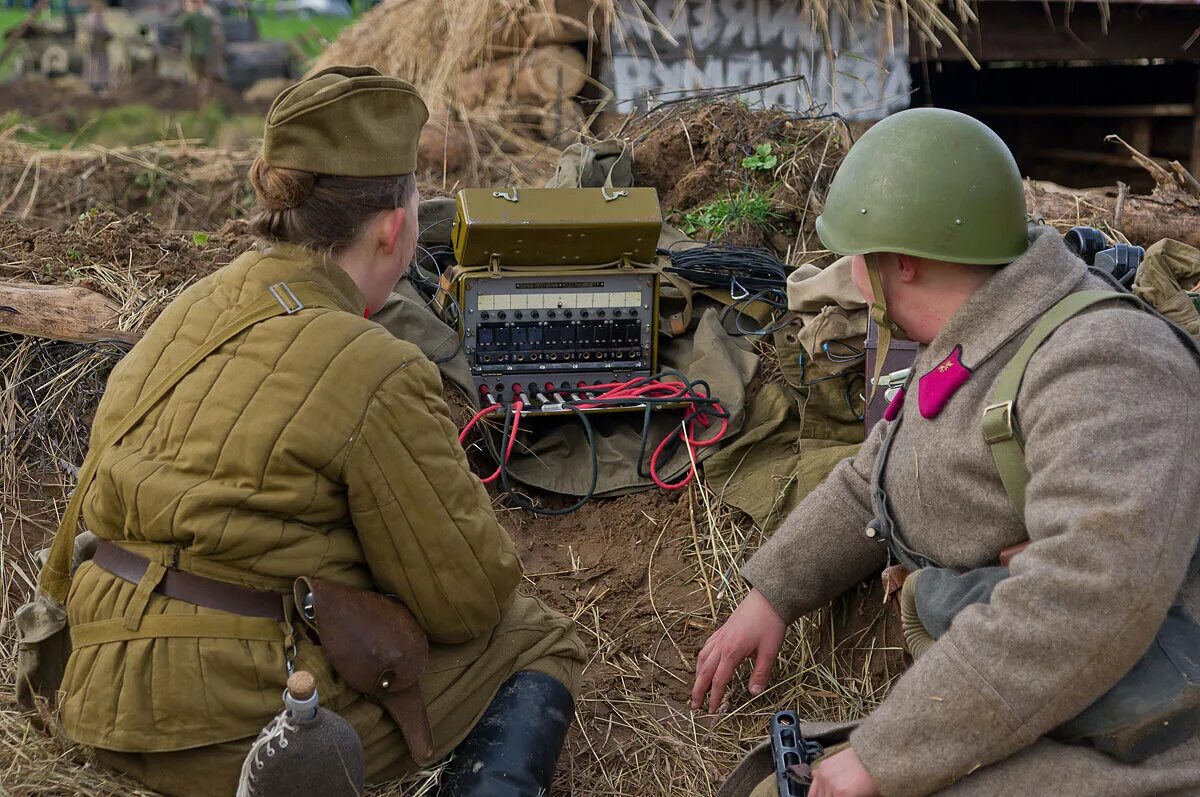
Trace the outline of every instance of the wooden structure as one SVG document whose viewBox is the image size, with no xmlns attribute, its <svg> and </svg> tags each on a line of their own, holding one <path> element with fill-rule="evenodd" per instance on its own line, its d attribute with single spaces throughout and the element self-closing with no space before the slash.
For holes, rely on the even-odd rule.
<svg viewBox="0 0 1200 797">
<path fill-rule="evenodd" d="M 963 38 L 981 68 L 976 70 L 959 51 L 947 47 L 935 52 L 915 37 L 909 46 L 915 92 L 913 105 L 930 104 L 958 109 L 980 117 L 1000 133 L 1013 148 L 1023 169 L 1069 185 L 1087 186 L 1123 179 L 1140 185 L 1150 178 L 1122 149 L 1105 143 L 1106 134 L 1116 134 L 1165 166 L 1176 159 L 1200 175 L 1200 1 L 1133 3 L 1110 0 L 1109 4 L 983 0 L 978 5 L 979 22 L 965 30 Z"/>
</svg>

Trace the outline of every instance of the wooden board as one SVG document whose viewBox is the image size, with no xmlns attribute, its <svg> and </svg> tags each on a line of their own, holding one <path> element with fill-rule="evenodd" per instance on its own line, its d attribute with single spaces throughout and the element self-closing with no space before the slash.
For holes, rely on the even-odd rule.
<svg viewBox="0 0 1200 797">
<path fill-rule="evenodd" d="M 1161 58 L 1174 59 L 1196 57 L 1182 49 L 1198 26 L 1196 4 L 1110 5 L 1111 18 L 1105 31 L 1098 6 L 1088 4 L 1075 4 L 1068 13 L 1065 3 L 1009 2 L 981 2 L 977 8 L 979 19 L 960 34 L 974 57 L 981 61 L 1104 61 Z M 944 40 L 942 48 L 933 53 L 927 46 L 924 51 L 930 60 L 960 61 L 966 57 L 952 44 Z M 913 26 L 913 41 L 909 50 L 912 61 L 921 61 L 922 49 L 917 27 Z"/>
<path fill-rule="evenodd" d="M 119 331 L 117 327 L 119 308 L 103 296 L 85 288 L 73 286 L 47 286 L 23 283 L 0 282 L 0 331 L 75 343 L 91 343 L 114 340 L 131 344 L 136 342 L 140 336 Z"/>
</svg>

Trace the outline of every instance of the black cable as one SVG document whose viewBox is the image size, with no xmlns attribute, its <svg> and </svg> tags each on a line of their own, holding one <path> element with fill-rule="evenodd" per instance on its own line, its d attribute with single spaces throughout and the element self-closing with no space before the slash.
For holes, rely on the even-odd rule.
<svg viewBox="0 0 1200 797">
<path fill-rule="evenodd" d="M 513 490 L 508 478 L 507 462 L 503 452 L 507 447 L 507 440 L 510 435 L 513 415 L 511 411 L 506 412 L 505 424 L 502 438 L 502 453 L 500 458 L 500 478 L 503 489 L 518 506 L 537 515 L 556 516 L 566 515 L 578 510 L 592 498 L 598 482 L 598 455 L 592 427 L 584 412 L 568 403 L 566 406 L 578 417 L 583 427 L 591 457 L 591 483 L 586 493 L 576 502 L 569 506 L 557 509 L 547 509 L 536 507 Z"/>
<path fill-rule="evenodd" d="M 787 309 L 786 283 L 788 270 L 774 254 L 763 248 L 737 246 L 720 243 L 711 243 L 703 246 L 676 251 L 673 247 L 664 251 L 672 263 L 663 270 L 684 278 L 696 284 L 728 290 L 733 303 L 722 309 L 720 317 L 723 326 L 730 309 L 738 313 L 734 331 L 726 331 L 734 337 L 762 337 L 785 328 L 787 323 L 778 323 L 778 317 L 774 312 L 770 323 L 760 330 L 750 331 L 742 326 L 740 318 L 755 301 L 767 304 L 780 314 Z"/>
</svg>

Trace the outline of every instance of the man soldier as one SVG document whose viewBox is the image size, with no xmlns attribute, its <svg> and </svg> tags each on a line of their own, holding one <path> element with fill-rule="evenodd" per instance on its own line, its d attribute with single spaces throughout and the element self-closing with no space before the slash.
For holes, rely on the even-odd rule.
<svg viewBox="0 0 1200 797">
<path fill-rule="evenodd" d="M 692 704 L 717 710 L 737 665 L 753 656 L 750 694 L 763 692 L 788 625 L 894 561 L 916 571 L 916 606 L 924 623 L 942 595 L 928 593 L 929 585 L 949 584 L 995 565 L 989 598 L 960 606 L 933 638 L 926 633 L 920 656 L 879 707 L 849 732 L 847 745 L 815 766 L 810 797 L 953 795 L 1156 795 L 1200 793 L 1200 744 L 1193 721 L 1145 722 L 1133 739 L 1062 742 L 1062 729 L 1093 708 L 1146 657 L 1169 616 L 1194 633 L 1200 590 L 1194 557 L 1200 535 L 1200 371 L 1191 348 L 1165 320 L 1117 297 L 1110 284 L 1088 272 L 1051 228 L 1027 229 L 1022 180 L 1010 152 L 993 132 L 971 117 L 944 110 L 916 108 L 873 126 L 852 148 L 832 183 L 817 230 L 827 249 L 853 257 L 852 275 L 881 329 L 881 350 L 896 333 L 920 343 L 910 380 L 855 457 L 841 463 L 746 564 L 742 574 L 753 589 L 699 654 Z M 1020 349 L 1054 308 L 1050 334 L 1032 353 Z M 1096 290 L 1110 291 L 1085 309 L 1061 310 Z M 1193 641 L 1173 664 L 1194 667 L 1200 656 Z M 1014 360 L 1023 378 L 1006 388 L 999 377 Z M 1001 552 L 1027 542 L 1004 571 L 997 565 Z M 774 794 L 773 777 L 753 793 Z M 996 392 L 1011 388 L 1011 398 L 997 403 Z"/>
</svg>

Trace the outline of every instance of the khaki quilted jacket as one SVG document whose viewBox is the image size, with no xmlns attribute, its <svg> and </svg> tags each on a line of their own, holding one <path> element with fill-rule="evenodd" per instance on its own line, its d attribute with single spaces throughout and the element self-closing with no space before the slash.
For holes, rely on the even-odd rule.
<svg viewBox="0 0 1200 797">
<path fill-rule="evenodd" d="M 1200 532 L 1200 367 L 1162 319 L 1121 302 L 1099 304 L 1062 325 L 1031 359 L 1016 403 L 1030 475 L 1024 516 L 1014 513 L 980 429 L 998 376 L 1038 318 L 1066 294 L 1108 285 L 1086 271 L 1053 231 L 1041 230 L 1023 257 L 1001 269 L 953 315 L 934 341 L 920 348 L 884 480 L 894 519 L 913 549 L 961 571 L 996 563 L 1000 551 L 1028 539 L 1033 543 L 1011 563 L 1011 576 L 997 586 L 989 603 L 970 606 L 896 684 L 881 705 L 851 734 L 850 741 L 885 797 L 928 795 L 1200 795 L 1200 737 L 1136 765 L 1123 764 L 1089 747 L 1058 744 L 1043 737 L 1110 689 L 1145 653 L 1181 588 L 1186 609 L 1200 618 L 1200 577 L 1186 575 Z M 887 549 L 865 532 L 872 515 L 870 481 L 885 424 L 880 423 L 853 460 L 846 460 L 800 505 L 744 568 L 743 574 L 789 622 L 820 606 L 881 568 L 888 560 Z M 937 413 L 921 411 L 922 380 L 957 350 L 970 376 Z"/>
<path fill-rule="evenodd" d="M 102 439 L 150 385 L 244 306 L 279 281 L 312 281 L 337 309 L 312 308 L 259 323 L 206 358 L 122 440 L 103 455 L 82 512 L 90 530 L 160 564 L 258 589 L 288 592 L 296 576 L 316 576 L 397 595 L 413 611 L 431 639 L 431 658 L 421 683 L 440 753 L 463 737 L 507 676 L 530 661 L 529 651 L 490 643 L 503 612 L 518 611 L 530 637 L 566 640 L 574 658 L 583 657 L 566 619 L 514 594 L 522 572 L 513 544 L 494 516 L 489 497 L 469 468 L 442 398 L 438 371 L 416 348 L 363 317 L 365 299 L 339 267 L 294 248 L 281 248 L 249 253 L 183 292 L 113 372 L 95 420 L 93 438 Z M 285 679 L 285 630 L 157 595 L 139 596 L 134 586 L 87 562 L 75 576 L 67 605 L 72 631 L 113 618 L 126 620 L 127 638 L 74 646 L 63 683 L 62 717 L 71 738 L 107 750 L 146 752 L 186 749 L 252 736 L 278 711 Z M 315 673 L 324 705 L 337 709 L 358 698 L 331 672 L 319 647 L 301 640 L 295 666 Z M 205 638 L 171 636 L 171 624 L 149 618 L 190 614 L 211 615 L 219 627 Z"/>
</svg>

